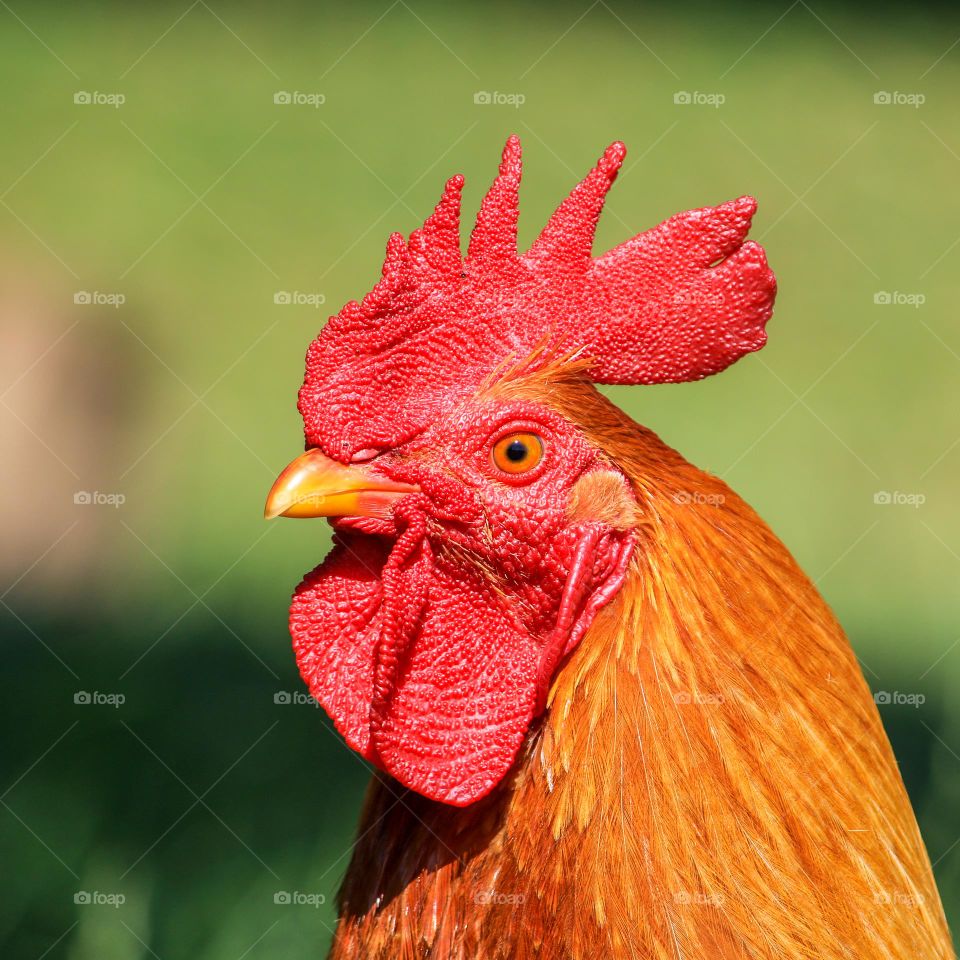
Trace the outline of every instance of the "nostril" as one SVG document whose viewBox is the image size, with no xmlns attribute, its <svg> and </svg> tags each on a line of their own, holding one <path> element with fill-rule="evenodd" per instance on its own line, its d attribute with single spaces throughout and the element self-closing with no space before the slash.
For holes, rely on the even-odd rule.
<svg viewBox="0 0 960 960">
<path fill-rule="evenodd" d="M 361 463 L 368 462 L 378 456 L 382 451 L 376 448 L 364 448 L 353 453 L 350 459 L 350 463 Z"/>
</svg>

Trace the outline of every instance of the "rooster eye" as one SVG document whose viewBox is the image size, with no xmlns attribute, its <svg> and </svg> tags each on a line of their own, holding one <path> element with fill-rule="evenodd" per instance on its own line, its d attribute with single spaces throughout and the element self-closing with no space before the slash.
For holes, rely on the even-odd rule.
<svg viewBox="0 0 960 960">
<path fill-rule="evenodd" d="M 527 472 L 536 467 L 542 459 L 544 451 L 543 442 L 537 434 L 526 432 L 517 432 L 505 435 L 497 441 L 493 448 L 492 457 L 494 465 L 501 471 L 511 474 L 519 474 Z"/>
</svg>

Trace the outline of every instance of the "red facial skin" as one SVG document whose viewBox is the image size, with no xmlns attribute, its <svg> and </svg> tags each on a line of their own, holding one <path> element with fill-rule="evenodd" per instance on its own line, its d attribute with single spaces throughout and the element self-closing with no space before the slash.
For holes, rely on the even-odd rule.
<svg viewBox="0 0 960 960">
<path fill-rule="evenodd" d="M 750 196 L 677 215 L 598 257 L 591 256 L 596 223 L 626 150 L 615 142 L 559 208 L 526 254 L 516 248 L 521 145 L 510 137 L 495 181 L 484 199 L 464 258 L 458 233 L 462 177 L 452 177 L 431 217 L 408 238 L 391 235 L 381 281 L 359 302 L 348 303 L 311 344 L 299 400 L 307 445 L 342 463 L 369 459 L 368 468 L 423 489 L 398 501 L 389 521 L 356 518 L 337 521 L 337 544 L 327 560 L 303 581 L 292 602 L 290 624 L 301 673 L 350 745 L 405 785 L 433 799 L 464 806 L 484 796 L 503 779 L 544 702 L 550 682 L 596 612 L 618 590 L 633 546 L 632 535 L 568 512 L 570 493 L 577 479 L 594 470 L 615 470 L 572 424 L 532 402 L 503 406 L 487 389 L 510 368 L 531 372 L 576 353 L 587 379 L 608 383 L 680 382 L 709 376 L 763 345 L 777 285 L 760 246 L 745 240 L 756 204 Z M 497 474 L 489 450 L 505 429 L 513 426 L 543 435 L 546 445 L 545 461 L 526 477 Z"/>
<path fill-rule="evenodd" d="M 591 471 L 612 469 L 571 424 L 549 410 L 529 402 L 466 403 L 415 440 L 374 459 L 375 470 L 392 479 L 420 485 L 422 493 L 405 496 L 394 509 L 392 521 L 350 519 L 338 521 L 335 551 L 298 588 L 291 611 L 291 626 L 300 669 L 314 696 L 324 705 L 351 746 L 407 786 L 446 803 L 465 806 L 490 792 L 510 768 L 534 717 L 542 711 L 556 666 L 581 637 L 600 603 L 612 596 L 623 580 L 633 542 L 632 533 L 610 529 L 596 520 L 569 519 L 570 493 L 576 481 Z M 505 434 L 520 430 L 537 433 L 545 443 L 542 461 L 526 474 L 510 475 L 495 467 L 491 447 Z"/>
</svg>

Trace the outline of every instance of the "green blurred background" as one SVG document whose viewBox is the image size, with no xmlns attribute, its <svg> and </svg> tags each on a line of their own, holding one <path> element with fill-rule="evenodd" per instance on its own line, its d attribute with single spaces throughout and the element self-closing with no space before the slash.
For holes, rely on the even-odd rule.
<svg viewBox="0 0 960 960">
<path fill-rule="evenodd" d="M 874 691 L 909 788 L 953 925 L 960 923 L 960 592 L 958 268 L 960 264 L 960 14 L 947 8 L 784 4 L 661 7 L 603 0 L 538 5 L 395 2 L 261 7 L 185 0 L 180 5 L 0 4 L 0 422 L 4 486 L 1 626 L 4 665 L 0 949 L 7 958 L 214 960 L 322 956 L 368 771 L 303 697 L 284 622 L 289 592 L 328 549 L 325 524 L 264 524 L 260 507 L 274 475 L 303 444 L 294 403 L 305 347 L 330 312 L 366 291 L 378 274 L 387 233 L 417 227 L 454 171 L 467 175 L 466 214 L 471 220 L 509 132 L 520 133 L 526 153 L 520 240 L 530 242 L 554 206 L 613 138 L 630 150 L 598 235 L 602 250 L 680 210 L 752 192 L 761 201 L 753 235 L 766 245 L 781 288 L 767 349 L 703 384 L 610 390 L 615 399 L 700 466 L 720 474 L 757 507 L 816 580 L 846 626 Z M 310 904 L 275 904 L 279 892 L 306 894 Z"/>
</svg>

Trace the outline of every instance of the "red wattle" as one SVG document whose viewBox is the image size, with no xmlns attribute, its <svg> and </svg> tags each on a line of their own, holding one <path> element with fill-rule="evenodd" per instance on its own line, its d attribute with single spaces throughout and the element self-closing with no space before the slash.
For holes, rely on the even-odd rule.
<svg viewBox="0 0 960 960">
<path fill-rule="evenodd" d="M 611 595 L 622 580 L 633 538 L 602 540 L 592 528 L 583 535 L 585 561 L 573 563 L 566 583 L 554 598 L 556 626 L 543 637 L 532 632 L 516 612 L 523 607 L 522 598 L 489 581 L 479 567 L 451 563 L 435 555 L 420 525 L 411 524 L 393 545 L 384 539 L 360 534 L 339 534 L 332 554 L 299 585 L 291 604 L 290 625 L 301 675 L 350 746 L 410 788 L 433 799 L 462 807 L 488 794 L 507 774 L 537 713 L 542 710 L 557 661 L 593 618 L 590 597 Z"/>
</svg>

